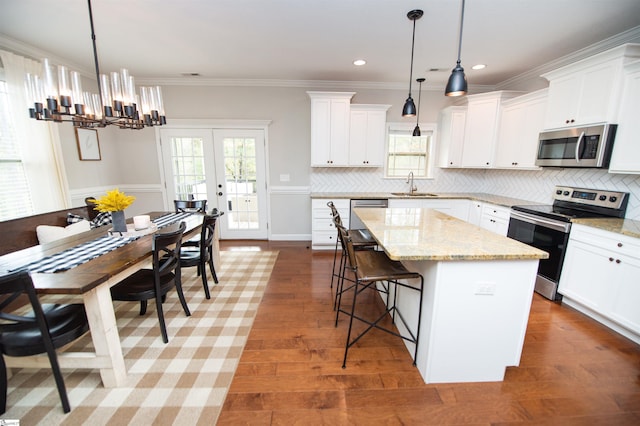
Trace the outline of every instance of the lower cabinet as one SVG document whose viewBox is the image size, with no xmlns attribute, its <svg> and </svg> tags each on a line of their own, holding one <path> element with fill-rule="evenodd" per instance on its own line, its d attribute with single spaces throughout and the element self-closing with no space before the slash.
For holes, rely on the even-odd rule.
<svg viewBox="0 0 640 426">
<path fill-rule="evenodd" d="M 337 231 L 332 220 L 331 210 L 326 204 L 332 200 L 339 213 L 342 221 L 348 228 L 350 211 L 350 199 L 312 199 L 312 249 L 335 249 L 337 235 Z"/>
<path fill-rule="evenodd" d="M 487 203 L 482 203 L 480 221 L 479 226 L 494 233 L 505 236 L 507 235 L 510 217 L 510 209 L 505 207 Z"/>
<path fill-rule="evenodd" d="M 630 237 L 577 224 L 572 227 L 558 290 L 563 296 L 563 302 L 604 323 L 637 342 L 640 342 L 640 268 L 640 239 Z"/>
</svg>

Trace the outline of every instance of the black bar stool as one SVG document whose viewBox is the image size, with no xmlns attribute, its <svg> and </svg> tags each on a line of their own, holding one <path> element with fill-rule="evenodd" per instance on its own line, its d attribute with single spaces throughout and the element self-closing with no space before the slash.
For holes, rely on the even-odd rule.
<svg viewBox="0 0 640 426">
<path fill-rule="evenodd" d="M 414 359 L 413 365 L 416 365 L 421 319 L 424 283 L 424 279 L 421 274 L 407 270 L 401 262 L 392 260 L 382 251 L 369 250 L 355 251 L 350 231 L 340 225 L 338 229 L 348 258 L 349 268 L 353 273 L 353 285 L 346 289 L 341 289 L 337 302 L 336 327 L 338 314 L 343 313 L 349 315 L 350 319 L 345 348 L 344 358 L 342 367 L 345 368 L 349 348 L 362 338 L 371 328 L 377 328 L 398 337 L 415 344 Z M 363 291 L 369 288 L 376 288 L 375 283 L 387 281 L 387 286 L 383 292 L 387 294 L 386 309 L 378 318 L 372 321 L 356 314 L 356 307 L 358 295 Z M 419 292 L 419 304 L 418 321 L 416 329 L 412 331 L 396 304 L 398 286 Z M 395 329 L 388 328 L 379 324 L 389 313 L 392 317 L 392 321 L 394 325 L 397 315 L 409 335 L 402 335 Z M 353 298 L 350 312 L 341 308 L 341 293 L 353 288 Z M 353 339 L 351 337 L 354 319 L 369 325 Z M 418 287 L 399 280 L 419 280 Z M 389 300 L 390 293 L 393 299 L 390 305 Z M 393 285 L 393 292 L 390 291 Z"/>
<path fill-rule="evenodd" d="M 343 226 L 339 212 L 331 200 L 327 204 L 332 213 L 332 219 L 337 231 L 336 245 L 334 253 L 331 284 L 331 288 L 333 288 L 334 280 L 337 280 L 336 293 L 334 299 L 334 310 L 336 305 L 336 301 L 338 297 L 338 290 L 342 285 L 341 281 L 344 280 L 347 260 L 346 259 L 347 255 L 342 242 L 340 232 L 337 226 Z M 370 249 L 375 249 L 377 246 L 377 242 L 366 229 L 357 229 L 355 230 L 350 230 L 354 247 L 355 250 Z M 341 245 L 341 257 L 337 268 L 336 270 L 338 247 L 339 242 Z"/>
</svg>

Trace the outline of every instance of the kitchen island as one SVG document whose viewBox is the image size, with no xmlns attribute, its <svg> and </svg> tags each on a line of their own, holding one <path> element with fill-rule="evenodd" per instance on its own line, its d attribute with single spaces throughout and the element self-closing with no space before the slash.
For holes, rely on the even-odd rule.
<svg viewBox="0 0 640 426">
<path fill-rule="evenodd" d="M 358 209 L 354 210 L 385 252 L 391 259 L 401 261 L 410 270 L 421 273 L 425 279 L 420 336 L 416 365 L 426 383 L 503 381 L 506 367 L 519 365 L 527 324 L 539 259 L 548 258 L 548 253 L 488 231 L 432 209 L 412 208 L 389 208 L 385 209 Z M 418 320 L 419 300 L 412 291 L 398 288 L 397 305 L 413 331 Z M 413 343 L 405 342 L 410 353 L 414 352 Z M 397 323 L 400 332 L 405 332 L 401 323 Z"/>
</svg>

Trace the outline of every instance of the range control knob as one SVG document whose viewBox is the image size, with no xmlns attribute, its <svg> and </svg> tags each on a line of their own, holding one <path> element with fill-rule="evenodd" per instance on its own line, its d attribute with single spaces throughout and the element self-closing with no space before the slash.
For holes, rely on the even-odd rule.
<svg viewBox="0 0 640 426">
<path fill-rule="evenodd" d="M 564 190 L 563 195 L 568 196 L 570 193 L 570 191 L 565 191 Z"/>
<path fill-rule="evenodd" d="M 556 193 L 557 195 L 561 195 L 562 194 L 562 190 L 557 190 Z"/>
<path fill-rule="evenodd" d="M 605 201 L 607 199 L 606 195 L 600 195 L 599 198 L 600 201 Z"/>
<path fill-rule="evenodd" d="M 610 198 L 609 196 L 609 201 L 611 202 L 615 202 L 617 201 L 617 197 L 615 196 L 611 196 Z"/>
</svg>

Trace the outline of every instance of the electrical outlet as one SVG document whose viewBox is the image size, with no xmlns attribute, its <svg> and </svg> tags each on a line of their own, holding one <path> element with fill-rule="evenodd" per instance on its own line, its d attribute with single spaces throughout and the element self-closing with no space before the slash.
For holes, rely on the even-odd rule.
<svg viewBox="0 0 640 426">
<path fill-rule="evenodd" d="M 496 288 L 496 284 L 491 282 L 479 282 L 481 283 L 476 283 L 476 287 L 475 292 L 476 295 L 494 295 L 495 293 Z"/>
</svg>

